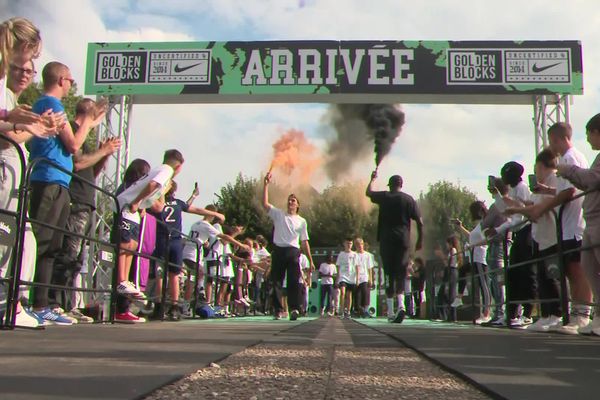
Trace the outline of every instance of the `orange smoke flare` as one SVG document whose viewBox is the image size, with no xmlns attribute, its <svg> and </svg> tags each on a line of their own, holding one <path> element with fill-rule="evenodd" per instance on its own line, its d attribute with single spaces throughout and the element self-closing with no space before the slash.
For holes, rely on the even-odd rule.
<svg viewBox="0 0 600 400">
<path fill-rule="evenodd" d="M 270 172 L 275 169 L 283 174 L 291 180 L 299 180 L 299 183 L 303 183 L 307 184 L 311 181 L 313 174 L 320 166 L 322 161 L 315 146 L 308 142 L 303 132 L 299 130 L 290 129 L 281 136 L 273 145 L 274 154 L 269 171 Z"/>
</svg>

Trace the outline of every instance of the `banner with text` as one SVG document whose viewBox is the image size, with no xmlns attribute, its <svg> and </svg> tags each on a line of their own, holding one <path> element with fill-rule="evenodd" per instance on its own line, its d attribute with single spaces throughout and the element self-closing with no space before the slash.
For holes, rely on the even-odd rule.
<svg viewBox="0 0 600 400">
<path fill-rule="evenodd" d="M 428 94 L 475 95 L 495 94 L 583 94 L 582 57 L 581 43 L 577 41 L 289 41 L 265 41 L 261 42 L 176 42 L 154 43 L 89 43 L 88 48 L 85 93 L 90 94 L 116 95 L 129 94 L 175 95 L 182 94 L 289 95 L 302 94 L 317 95 L 340 94 Z"/>
</svg>

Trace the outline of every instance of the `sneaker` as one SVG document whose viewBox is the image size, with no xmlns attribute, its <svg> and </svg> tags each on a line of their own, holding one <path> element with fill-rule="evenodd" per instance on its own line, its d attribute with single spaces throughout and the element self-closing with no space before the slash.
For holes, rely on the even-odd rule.
<svg viewBox="0 0 600 400">
<path fill-rule="evenodd" d="M 15 325 L 20 327 L 36 328 L 43 325 L 43 321 L 41 324 L 37 317 L 35 317 L 27 312 L 24 308 L 16 316 Z"/>
<path fill-rule="evenodd" d="M 521 316 L 521 325 L 531 325 L 533 323 L 533 319 L 531 317 L 527 317 L 523 316 L 522 318 Z"/>
<path fill-rule="evenodd" d="M 509 321 L 509 325 L 508 323 L 509 328 L 513 328 L 520 329 L 524 327 L 524 325 L 522 319 L 523 318 L 518 317 L 516 318 L 511 318 Z"/>
<path fill-rule="evenodd" d="M 145 306 L 141 308 L 140 313 L 144 315 L 145 316 L 151 315 L 153 313 L 154 309 L 154 304 L 152 301 L 148 301 Z"/>
<path fill-rule="evenodd" d="M 563 334 L 572 335 L 576 335 L 580 333 L 579 330 L 590 325 L 589 321 L 589 317 L 582 316 L 578 315 L 573 315 L 575 316 L 571 316 L 569 324 L 563 325 L 558 324 L 552 331 Z"/>
<path fill-rule="evenodd" d="M 403 310 L 398 310 L 398 311 L 395 316 L 393 321 L 391 322 L 395 323 L 399 323 L 398 324 L 402 323 L 405 317 L 405 311 Z"/>
<path fill-rule="evenodd" d="M 289 317 L 290 321 L 296 321 L 298 318 L 299 314 L 298 310 L 292 310 Z"/>
<path fill-rule="evenodd" d="M 138 323 L 142 323 L 146 322 L 146 319 L 135 315 L 129 311 L 128 311 L 124 313 L 116 313 L 115 316 L 115 322 L 133 324 Z"/>
<path fill-rule="evenodd" d="M 167 319 L 170 321 L 180 321 L 181 319 L 181 313 L 180 309 L 178 305 L 172 305 L 167 313 Z"/>
<path fill-rule="evenodd" d="M 474 323 L 477 325 L 484 325 L 490 322 L 491 321 L 491 317 L 482 317 L 484 316 L 477 318 Z"/>
<path fill-rule="evenodd" d="M 281 320 L 282 316 L 281 318 L 281 313 L 275 313 L 273 317 L 274 320 Z"/>
<path fill-rule="evenodd" d="M 334 316 L 334 312 L 332 311 L 330 311 L 326 314 L 330 317 L 333 317 Z"/>
<path fill-rule="evenodd" d="M 133 283 L 128 281 L 122 281 L 117 287 L 117 292 L 122 295 L 128 297 L 132 298 L 136 300 L 148 300 L 145 294 L 139 291 Z"/>
<path fill-rule="evenodd" d="M 83 314 L 79 309 L 75 308 L 65 314 L 67 315 L 66 316 L 77 321 L 77 323 L 93 323 L 94 319 L 88 316 Z"/>
<path fill-rule="evenodd" d="M 62 316 L 72 321 L 73 324 L 77 324 L 78 322 L 79 321 L 75 318 L 68 315 L 65 311 L 65 310 L 60 307 L 55 307 L 50 310 L 54 313 Z"/>
<path fill-rule="evenodd" d="M 550 317 L 541 317 L 534 323 L 526 327 L 527 331 L 542 332 L 546 332 L 549 330 L 550 322 Z"/>
<path fill-rule="evenodd" d="M 463 305 L 463 302 L 461 298 L 457 297 L 456 297 L 450 306 L 453 308 L 455 308 L 459 307 Z"/>
<path fill-rule="evenodd" d="M 506 326 L 506 321 L 504 317 L 498 317 L 490 322 L 489 325 L 493 327 L 502 327 Z"/>
<path fill-rule="evenodd" d="M 39 311 L 34 311 L 38 318 L 44 320 L 44 325 L 48 324 L 49 325 L 71 325 L 74 323 L 71 319 L 59 314 L 55 313 L 48 308 L 44 309 Z"/>
<path fill-rule="evenodd" d="M 246 298 L 242 298 L 241 300 L 240 298 L 241 303 L 246 307 L 251 307 L 251 305 Z"/>
</svg>

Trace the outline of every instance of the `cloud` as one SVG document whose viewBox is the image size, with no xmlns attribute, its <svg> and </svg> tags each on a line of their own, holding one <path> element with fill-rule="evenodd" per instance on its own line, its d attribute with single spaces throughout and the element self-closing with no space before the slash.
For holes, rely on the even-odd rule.
<svg viewBox="0 0 600 400">
<path fill-rule="evenodd" d="M 599 25 L 600 11 L 595 2 L 582 0 L 549 2 L 540 0 L 492 2 L 439 0 L 433 3 L 395 0 L 381 0 L 367 6 L 363 0 L 322 0 L 300 1 L 263 0 L 255 1 L 215 0 L 134 1 L 108 0 L 18 1 L 0 0 L 0 19 L 23 14 L 41 27 L 44 43 L 43 62 L 55 59 L 70 65 L 78 82 L 83 82 L 87 43 L 98 41 L 269 40 L 382 39 L 403 40 L 483 40 L 556 39 L 581 40 L 583 45 L 585 95 L 575 97 L 570 112 L 576 144 L 591 160 L 594 156 L 585 140 L 583 128 L 588 118 L 598 112 L 600 77 L 595 66 L 600 65 Z M 136 106 L 133 113 L 132 157 L 144 157 L 154 165 L 160 162 L 163 150 L 173 147 L 182 148 L 187 161 L 183 173 L 179 178 L 182 197 L 198 179 L 201 189 L 200 205 L 212 201 L 212 194 L 241 172 L 249 176 L 257 176 L 267 167 L 272 144 L 282 131 L 289 128 L 302 129 L 321 148 L 325 148 L 326 129 L 319 125 L 327 106 L 296 104 Z M 385 177 L 398 172 L 404 176 L 406 190 L 415 195 L 426 190 L 428 184 L 444 179 L 467 186 L 484 199 L 487 175 L 497 173 L 504 162 L 513 159 L 523 163 L 530 172 L 534 157 L 533 110 L 531 106 L 423 105 L 404 104 L 407 122 L 401 135 L 380 168 L 381 184 L 385 184 Z M 353 167 L 352 176 L 367 180 L 374 163 L 369 159 Z"/>
</svg>

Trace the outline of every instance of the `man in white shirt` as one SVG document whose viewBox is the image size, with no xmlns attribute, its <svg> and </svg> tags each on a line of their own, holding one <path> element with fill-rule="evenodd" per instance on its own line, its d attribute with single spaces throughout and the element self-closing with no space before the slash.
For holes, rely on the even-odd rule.
<svg viewBox="0 0 600 400">
<path fill-rule="evenodd" d="M 357 286 L 356 253 L 352 251 L 353 241 L 350 237 L 343 242 L 344 249 L 337 256 L 336 264 L 338 271 L 338 283 L 340 290 L 340 308 L 339 313 L 342 318 L 349 318 L 352 305 L 352 298 Z"/>
<path fill-rule="evenodd" d="M 306 220 L 298 215 L 299 201 L 293 193 L 288 196 L 287 211 L 280 210 L 269 203 L 268 188 L 272 176 L 270 172 L 265 175 L 263 191 L 262 203 L 269 216 L 273 221 L 274 226 L 273 239 L 274 247 L 272 255 L 272 264 L 270 276 L 273 283 L 273 302 L 275 319 L 280 319 L 280 313 L 284 310 L 281 302 L 282 294 L 282 286 L 284 277 L 287 271 L 287 288 L 290 320 L 295 321 L 298 317 L 301 304 L 299 256 L 301 248 L 310 261 L 310 270 L 314 271 L 314 265 L 311 254 Z"/>
<path fill-rule="evenodd" d="M 569 334 L 578 334 L 578 329 L 589 325 L 591 309 L 589 305 L 593 299 L 592 293 L 580 261 L 580 251 L 585 225 L 582 208 L 583 196 L 565 204 L 561 220 L 562 226 L 562 250 L 569 253 L 564 256 L 565 271 L 568 278 L 573 305 L 571 309 L 571 317 L 568 324 L 557 329 L 558 332 Z M 568 123 L 558 122 L 551 126 L 548 131 L 549 144 L 552 151 L 559 155 L 559 164 L 576 166 L 580 168 L 589 168 L 588 162 L 584 155 L 572 145 L 572 128 Z M 562 177 L 558 177 L 558 183 L 556 188 L 547 187 L 545 193 L 554 195 L 574 187 L 572 183 Z M 581 192 L 576 191 L 575 195 Z"/>
</svg>

